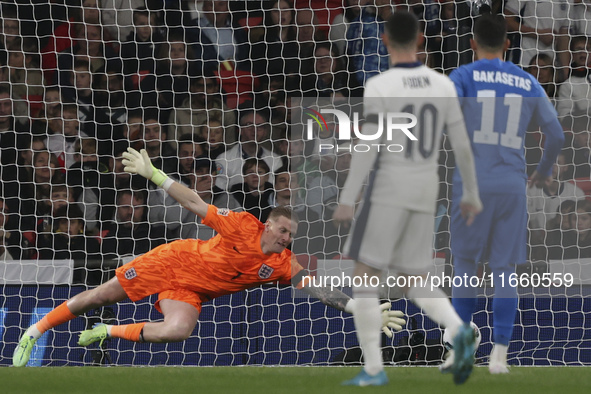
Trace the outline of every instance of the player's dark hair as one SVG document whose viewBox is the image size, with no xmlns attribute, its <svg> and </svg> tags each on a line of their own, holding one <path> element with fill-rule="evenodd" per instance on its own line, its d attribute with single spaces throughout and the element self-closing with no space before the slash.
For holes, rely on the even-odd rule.
<svg viewBox="0 0 591 394">
<path fill-rule="evenodd" d="M 397 11 L 391 15 L 386 24 L 386 30 L 391 48 L 392 47 L 415 47 L 419 31 L 419 21 L 415 15 L 406 11 Z"/>
<path fill-rule="evenodd" d="M 268 217 L 268 219 L 275 219 L 282 216 L 287 218 L 291 220 L 293 222 L 297 224 L 299 223 L 299 219 L 297 215 L 289 206 L 285 206 L 281 205 L 276 207 L 272 209 Z"/>
<path fill-rule="evenodd" d="M 475 22 L 473 31 L 475 40 L 479 46 L 489 50 L 498 50 L 503 48 L 507 38 L 507 29 L 505 20 L 503 16 L 498 14 L 483 14 Z"/>
</svg>

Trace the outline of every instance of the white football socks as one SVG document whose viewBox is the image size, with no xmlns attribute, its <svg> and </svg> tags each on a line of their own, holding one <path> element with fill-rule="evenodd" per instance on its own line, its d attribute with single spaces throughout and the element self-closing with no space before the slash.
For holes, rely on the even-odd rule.
<svg viewBox="0 0 591 394">
<path fill-rule="evenodd" d="M 377 288 L 365 287 L 360 288 L 354 288 L 354 292 L 355 302 L 353 310 L 354 319 L 356 330 L 358 340 L 363 352 L 364 364 L 364 368 L 367 373 L 372 376 L 377 374 L 383 370 L 383 365 L 380 342 L 382 321 L 380 312 Z"/>
<path fill-rule="evenodd" d="M 412 287 L 407 292 L 407 297 L 411 299 L 415 305 L 419 307 L 426 313 L 429 318 L 438 324 L 449 330 L 450 338 L 454 339 L 463 322 L 453 307 L 446 294 L 441 289 L 437 288 L 431 289 L 427 287 Z"/>
<path fill-rule="evenodd" d="M 509 373 L 509 370 L 507 366 L 507 356 L 508 346 L 495 343 L 492 351 L 490 356 L 489 365 L 489 370 L 491 374 L 502 374 Z"/>
</svg>

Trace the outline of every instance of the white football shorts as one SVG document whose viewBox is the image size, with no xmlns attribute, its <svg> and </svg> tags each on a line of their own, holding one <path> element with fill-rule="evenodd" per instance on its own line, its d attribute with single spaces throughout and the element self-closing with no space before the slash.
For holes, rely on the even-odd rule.
<svg viewBox="0 0 591 394">
<path fill-rule="evenodd" d="M 374 268 L 382 270 L 390 269 L 402 274 L 425 274 L 433 268 L 433 249 L 434 227 L 435 220 L 434 213 L 412 211 L 399 207 L 395 207 L 370 203 L 364 203 L 358 213 L 344 247 L 344 255 Z"/>
</svg>

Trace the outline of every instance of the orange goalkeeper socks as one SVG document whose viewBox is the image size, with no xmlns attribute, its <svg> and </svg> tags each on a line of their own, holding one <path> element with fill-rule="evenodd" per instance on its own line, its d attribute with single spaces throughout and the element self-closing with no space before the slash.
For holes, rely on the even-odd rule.
<svg viewBox="0 0 591 394">
<path fill-rule="evenodd" d="M 69 309 L 66 301 L 61 304 L 57 307 L 51 311 L 45 316 L 36 324 L 36 328 L 38 329 L 41 334 L 54 327 L 71 320 L 76 317 Z"/>
<path fill-rule="evenodd" d="M 110 336 L 113 337 L 120 338 L 136 342 L 144 342 L 141 334 L 146 322 L 142 322 L 144 323 L 140 323 L 125 325 L 117 325 L 111 326 L 110 331 Z"/>
<path fill-rule="evenodd" d="M 36 338 L 40 337 L 43 333 L 50 329 L 75 318 L 76 317 L 69 309 L 66 302 L 64 302 L 50 312 L 32 327 L 28 330 L 32 330 L 36 332 L 28 334 Z M 110 336 L 137 342 L 143 342 L 142 331 L 146 323 L 147 322 L 133 324 L 114 326 L 110 326 Z"/>
</svg>

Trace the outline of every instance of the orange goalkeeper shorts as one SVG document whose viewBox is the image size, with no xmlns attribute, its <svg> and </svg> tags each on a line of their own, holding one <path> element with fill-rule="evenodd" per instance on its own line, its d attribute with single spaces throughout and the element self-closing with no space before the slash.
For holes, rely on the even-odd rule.
<svg viewBox="0 0 591 394">
<path fill-rule="evenodd" d="M 193 306 L 201 313 L 201 309 L 202 299 L 199 294 L 195 292 L 182 287 L 178 283 L 170 266 L 167 262 L 171 256 L 165 251 L 160 252 L 159 247 L 151 251 L 116 269 L 116 275 L 122 287 L 130 299 L 135 302 L 154 294 L 159 294 L 158 300 L 155 304 L 155 308 L 162 313 L 159 303 L 163 299 L 168 299 L 185 302 Z"/>
</svg>

